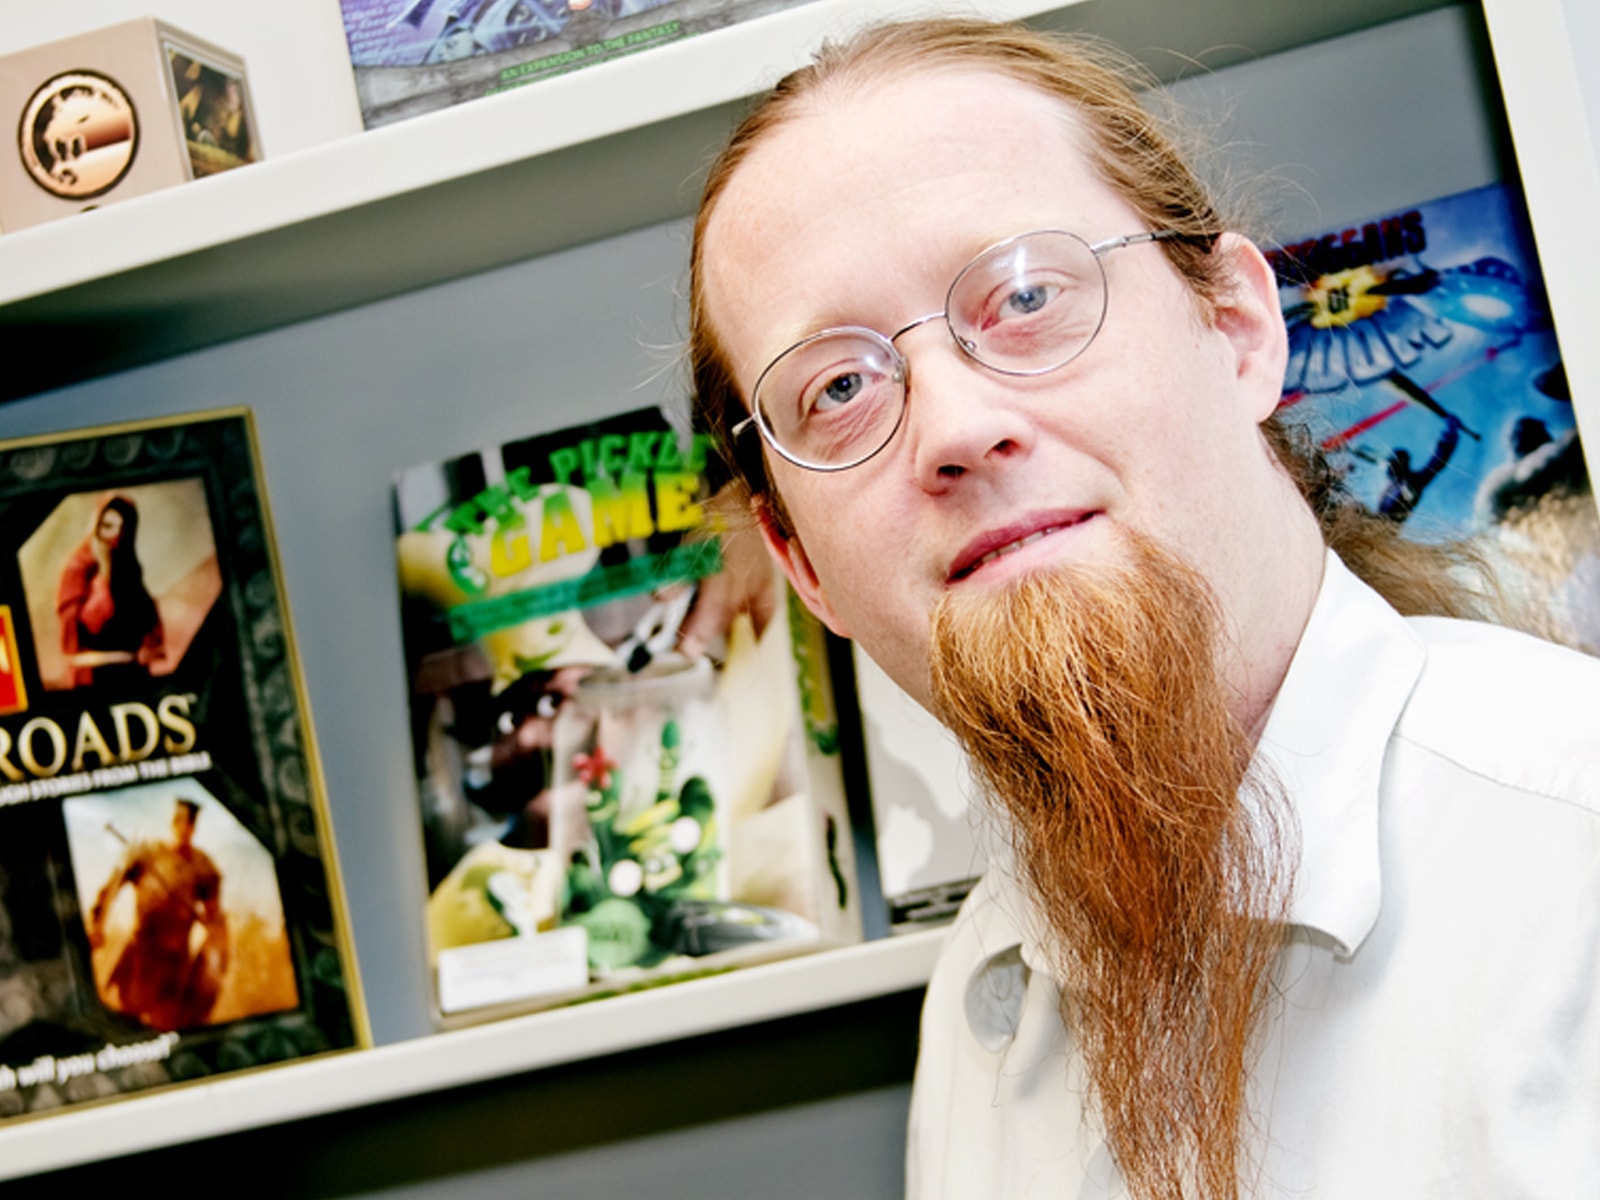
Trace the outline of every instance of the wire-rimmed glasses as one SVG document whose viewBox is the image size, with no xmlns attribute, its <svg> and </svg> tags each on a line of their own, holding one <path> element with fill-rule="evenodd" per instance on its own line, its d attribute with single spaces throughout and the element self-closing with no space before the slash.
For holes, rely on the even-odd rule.
<svg viewBox="0 0 1600 1200">
<path fill-rule="evenodd" d="M 1102 256 L 1123 247 L 1185 236 L 1173 230 L 1134 233 L 1093 243 L 1065 230 L 1040 230 L 1012 236 L 985 249 L 958 272 L 947 293 L 944 310 L 918 318 L 887 336 L 865 327 L 834 327 L 812 334 L 784 350 L 761 373 L 752 392 L 752 414 L 730 431 L 735 440 L 753 425 L 774 452 L 800 467 L 824 472 L 845 470 L 867 461 L 889 444 L 905 417 L 909 363 L 893 343 L 914 328 L 942 318 L 958 347 L 982 367 L 1011 376 L 1038 376 L 1058 369 L 1084 353 L 1100 330 L 1107 308 L 1107 285 Z"/>
</svg>

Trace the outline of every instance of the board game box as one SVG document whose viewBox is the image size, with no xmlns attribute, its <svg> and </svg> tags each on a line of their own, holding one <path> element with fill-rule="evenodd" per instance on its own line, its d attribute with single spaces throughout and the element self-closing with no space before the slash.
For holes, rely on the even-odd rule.
<svg viewBox="0 0 1600 1200">
<path fill-rule="evenodd" d="M 362 1045 L 366 1031 L 315 749 L 298 670 L 248 412 L 237 410 L 0 444 L 0 998 L 0 1118 L 19 1118 Z"/>
<path fill-rule="evenodd" d="M 570 1001 L 859 939 L 860 921 L 851 835 L 822 630 L 782 585 L 755 531 L 721 521 L 705 485 L 707 438 L 682 434 L 653 408 L 408 469 L 396 482 L 397 545 L 416 775 L 429 882 L 428 925 L 439 1011 L 443 1022 Z"/>
<path fill-rule="evenodd" d="M 340 0 L 363 121 L 370 128 L 637 53 L 805 2 L 801 0 Z"/>
</svg>

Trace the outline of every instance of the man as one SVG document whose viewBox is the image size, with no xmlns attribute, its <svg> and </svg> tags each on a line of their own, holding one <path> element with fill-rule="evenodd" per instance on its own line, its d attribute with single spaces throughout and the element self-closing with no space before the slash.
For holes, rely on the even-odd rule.
<svg viewBox="0 0 1600 1200">
<path fill-rule="evenodd" d="M 1295 452 L 1274 416 L 1287 354 L 1272 274 L 1255 246 L 1226 227 L 1201 185 L 1100 53 L 1002 26 L 946 20 L 873 30 L 780 83 L 712 167 L 695 232 L 690 331 L 698 401 L 732 448 L 769 547 L 805 603 L 950 725 L 966 746 L 1010 844 L 958 918 L 929 988 L 908 1148 L 909 1192 L 919 1196 L 1572 1196 L 1600 1190 L 1600 765 L 1592 726 L 1600 674 L 1591 660 L 1494 627 L 1398 614 L 1470 611 L 1449 551 L 1404 551 L 1387 523 L 1339 505 L 1333 476 Z M 1392 608 L 1329 551 L 1330 544 L 1385 590 Z"/>
<path fill-rule="evenodd" d="M 104 943 L 106 917 L 122 888 L 132 887 L 135 900 L 135 926 L 101 992 L 111 1006 L 158 1031 L 174 1031 L 205 1022 L 216 1002 L 229 958 L 228 930 L 220 899 L 221 875 L 209 856 L 193 844 L 199 805 L 181 797 L 174 803 L 171 843 L 141 842 L 133 844 L 97 896 L 89 920 L 91 944 L 97 948 Z"/>
</svg>

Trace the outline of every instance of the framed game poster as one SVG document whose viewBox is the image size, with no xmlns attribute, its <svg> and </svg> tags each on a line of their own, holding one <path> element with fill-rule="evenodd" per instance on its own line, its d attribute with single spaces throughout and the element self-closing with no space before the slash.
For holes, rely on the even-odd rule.
<svg viewBox="0 0 1600 1200">
<path fill-rule="evenodd" d="M 312 734 L 294 652 L 248 411 L 234 410 L 0 444 L 0 997 L 0 1120 L 16 1119 L 366 1044 L 367 1037 Z"/>
</svg>

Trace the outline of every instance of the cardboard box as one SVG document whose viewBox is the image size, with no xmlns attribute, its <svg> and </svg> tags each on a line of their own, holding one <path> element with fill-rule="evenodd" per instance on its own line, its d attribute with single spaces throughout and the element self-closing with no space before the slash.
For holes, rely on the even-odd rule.
<svg viewBox="0 0 1600 1200">
<path fill-rule="evenodd" d="M 951 920 L 986 865 L 983 819 L 965 755 L 953 735 L 893 682 L 858 646 L 852 648 L 877 849 L 880 882 L 892 932 L 903 932 Z"/>
<path fill-rule="evenodd" d="M 429 893 L 427 923 L 439 1025 L 448 1027 L 861 941 L 863 912 L 838 713 L 823 629 L 783 584 L 752 526 L 726 526 L 707 471 L 711 437 L 678 428 L 661 409 L 646 408 L 554 429 L 408 468 L 395 481 L 394 514 L 413 756 Z"/>
<path fill-rule="evenodd" d="M 0 231 L 8 232 L 257 161 L 261 152 L 242 59 L 152 18 L 143 18 L 0 57 L 0 129 L 12 130 L 10 146 L 0 146 Z"/>
<path fill-rule="evenodd" d="M 647 50 L 807 2 L 803 0 L 340 0 L 363 121 L 369 129 Z"/>
</svg>

